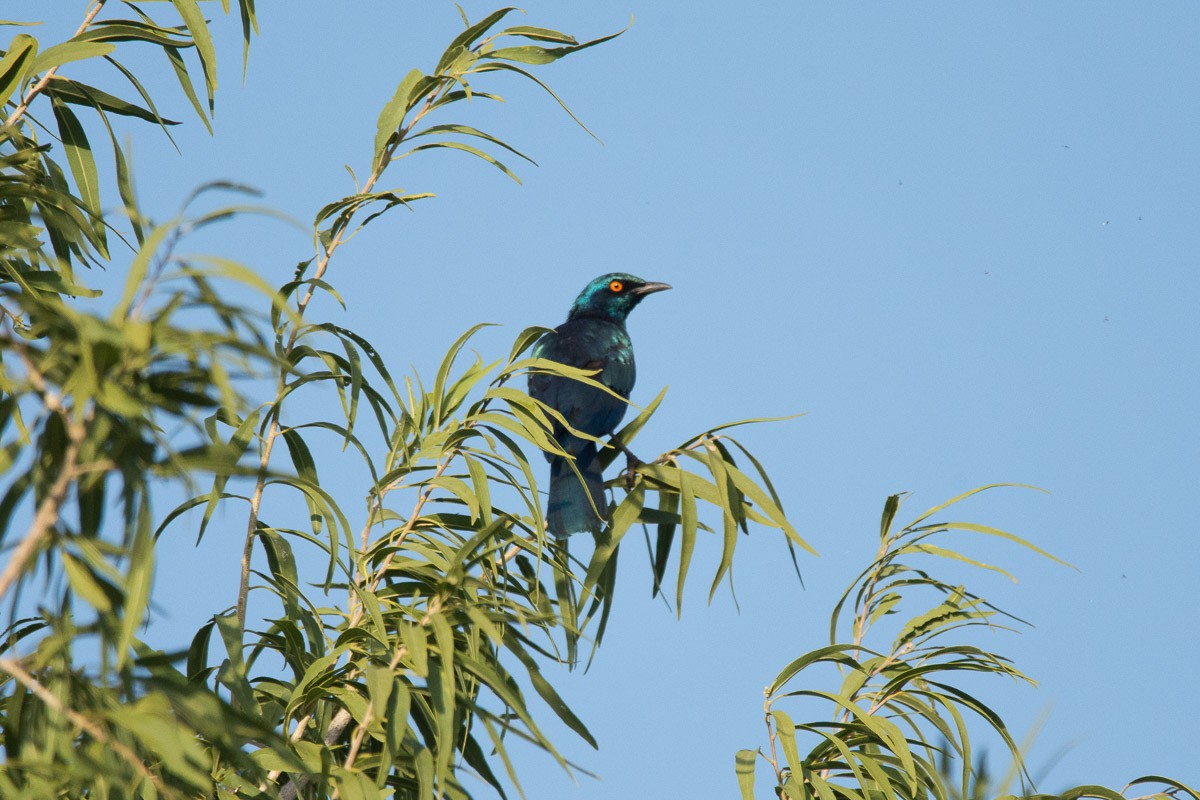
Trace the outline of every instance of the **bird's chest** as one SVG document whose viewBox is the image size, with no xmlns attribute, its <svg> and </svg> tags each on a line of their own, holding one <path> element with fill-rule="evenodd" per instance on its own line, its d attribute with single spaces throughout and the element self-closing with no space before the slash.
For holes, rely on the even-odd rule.
<svg viewBox="0 0 1200 800">
<path fill-rule="evenodd" d="M 582 369 L 601 370 L 595 379 L 622 396 L 627 396 L 632 390 L 636 376 L 636 369 L 632 344 L 627 332 L 622 326 L 599 320 L 586 320 L 576 324 L 568 323 L 546 338 L 538 349 L 541 356 Z"/>
</svg>

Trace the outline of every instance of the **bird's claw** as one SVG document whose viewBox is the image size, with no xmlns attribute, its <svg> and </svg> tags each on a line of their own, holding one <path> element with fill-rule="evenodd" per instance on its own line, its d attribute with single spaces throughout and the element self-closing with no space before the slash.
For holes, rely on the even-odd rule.
<svg viewBox="0 0 1200 800">
<path fill-rule="evenodd" d="M 636 472 L 639 467 L 643 466 L 645 462 L 642 461 L 626 447 L 623 445 L 619 445 L 621 450 L 625 453 L 627 461 L 625 470 L 623 472 L 626 482 L 627 488 L 632 489 L 636 479 Z"/>
</svg>

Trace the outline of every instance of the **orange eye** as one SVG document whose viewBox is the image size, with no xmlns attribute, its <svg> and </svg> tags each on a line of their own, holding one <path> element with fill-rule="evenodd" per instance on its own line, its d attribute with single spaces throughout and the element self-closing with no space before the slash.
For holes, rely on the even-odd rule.
<svg viewBox="0 0 1200 800">
<path fill-rule="evenodd" d="M 618 293 L 622 291 L 624 287 L 622 282 L 618 280 L 612 280 L 609 285 L 610 290 L 616 293 Z"/>
</svg>

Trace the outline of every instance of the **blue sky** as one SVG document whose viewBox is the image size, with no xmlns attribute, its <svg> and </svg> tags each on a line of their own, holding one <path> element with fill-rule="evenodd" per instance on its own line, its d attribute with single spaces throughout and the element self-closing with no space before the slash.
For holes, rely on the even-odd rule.
<svg viewBox="0 0 1200 800">
<path fill-rule="evenodd" d="M 1004 490 L 979 498 L 957 515 L 1023 534 L 1079 568 L 1075 571 L 984 543 L 963 546 L 1012 568 L 1021 584 L 978 578 L 978 590 L 1037 627 L 994 644 L 1041 684 L 1037 690 L 1000 683 L 976 686 L 1022 735 L 1044 715 L 1033 766 L 1066 749 L 1040 786 L 1047 791 L 1159 772 L 1199 785 L 1195 729 L 1200 697 L 1189 685 L 1199 656 L 1194 585 L 1200 562 L 1194 507 L 1200 479 L 1200 322 L 1200 47 L 1200 6 L 1188 2 L 828 3 L 527 3 L 528 21 L 592 38 L 636 22 L 620 39 L 550 67 L 543 75 L 604 142 L 588 138 L 545 95 L 505 82 L 503 108 L 472 107 L 467 122 L 495 133 L 537 159 L 539 168 L 514 163 L 524 186 L 458 154 L 426 154 L 397 165 L 383 183 L 439 197 L 381 221 L 340 252 L 330 275 L 350 306 L 317 311 L 368 336 L 398 373 L 410 364 L 427 374 L 455 336 L 477 321 L 501 322 L 475 345 L 498 357 L 522 326 L 560 323 L 574 295 L 595 275 L 619 269 L 676 286 L 642 304 L 630 320 L 640 368 L 636 402 L 671 386 L 665 405 L 638 441 L 638 452 L 662 451 L 698 431 L 735 418 L 808 412 L 806 417 L 742 434 L 773 474 L 794 523 L 822 555 L 801 561 L 808 589 L 798 588 L 778 537 L 760 529 L 740 544 L 734 572 L 740 613 L 725 590 L 704 604 L 716 548 L 699 551 L 682 618 L 649 595 L 649 571 L 638 541 L 624 550 L 614 622 L 590 673 L 558 676 L 559 687 L 602 745 L 568 751 L 604 780 L 574 783 L 534 754 L 522 774 L 530 797 L 735 796 L 734 750 L 765 745 L 760 691 L 790 659 L 825 642 L 830 605 L 874 551 L 879 512 L 888 493 L 911 491 L 902 520 L 972 486 L 1005 480 L 1039 485 L 1051 493 Z M 429 67 L 460 24 L 452 3 L 264 4 L 244 86 L 235 19 L 216 22 L 222 56 L 215 136 L 209 138 L 176 91 L 166 113 L 188 122 L 174 132 L 183 154 L 147 128 L 134 141 L 140 197 L 152 215 L 167 218 L 195 184 L 232 178 L 264 190 L 263 202 L 303 220 L 352 189 L 342 164 L 366 174 L 378 110 L 410 67 Z M 231 511 L 197 551 L 183 531 L 164 548 L 155 597 L 183 631 L 233 601 L 244 517 Z M 195 245 L 240 258 L 277 285 L 311 252 L 304 234 L 277 222 L 242 222 Z M 72 31 L 84 4 L 59 2 L 49 12 L 53 30 Z M 474 19 L 492 6 L 465 3 Z M 336 493 L 339 468 L 325 470 Z"/>
</svg>

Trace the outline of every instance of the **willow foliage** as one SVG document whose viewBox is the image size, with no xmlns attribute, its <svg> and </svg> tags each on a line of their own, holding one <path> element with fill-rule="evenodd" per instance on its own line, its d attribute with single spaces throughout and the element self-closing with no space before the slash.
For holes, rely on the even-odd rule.
<svg viewBox="0 0 1200 800">
<path fill-rule="evenodd" d="M 1025 755 L 999 713 L 959 683 L 961 677 L 981 674 L 1034 683 L 1008 659 L 963 635 L 970 630 L 1002 631 L 1023 624 L 962 584 L 944 579 L 938 566 L 951 562 L 1012 577 L 1004 568 L 972 558 L 962 549 L 963 534 L 997 538 L 1056 561 L 1054 557 L 1013 533 L 977 523 L 941 520 L 939 516 L 967 498 L 997 486 L 984 486 L 964 493 L 925 512 L 900 529 L 895 525 L 902 498 L 896 494 L 886 500 L 880 525 L 878 550 L 870 564 L 853 580 L 831 611 L 829 644 L 803 654 L 785 666 L 765 690 L 766 749 L 738 751 L 735 762 L 742 798 L 753 799 L 756 768 L 763 761 L 770 767 L 776 796 L 789 799 L 852 800 L 965 800 L 986 797 L 1007 797 L 1120 800 L 1123 793 L 1091 784 L 1075 787 L 1056 795 L 1039 792 L 1025 766 Z M 977 740 L 1001 742 L 1011 761 L 1015 787 L 989 785 Z M 1156 798 L 1200 797 L 1195 789 L 1158 775 L 1132 779 L 1123 791 Z M 822 689 L 831 666 L 841 681 Z M 1146 785 L 1156 790 L 1144 795 Z"/>
<path fill-rule="evenodd" d="M 114 117 L 144 122 L 171 136 L 164 104 L 123 61 L 131 48 L 159 48 L 187 106 L 210 128 L 217 86 L 214 6 L 187 0 L 150 4 L 93 0 L 67 42 L 42 42 L 19 22 L 0 23 L 11 35 L 0 54 L 0 287 L 0 540 L 9 555 L 0 582 L 10 620 L 0 645 L 0 795 L 6 798 L 465 797 L 482 785 L 504 797 L 521 783 L 508 743 L 530 742 L 567 770 L 574 769 L 543 729 L 549 714 L 593 746 L 592 735 L 551 683 L 554 671 L 580 663 L 582 646 L 600 647 L 613 601 L 619 545 L 636 525 L 651 537 L 656 592 L 673 580 L 679 605 L 697 546 L 720 548 L 709 596 L 728 577 L 739 539 L 754 526 L 778 529 L 792 555 L 811 548 L 790 523 L 764 468 L 722 425 L 702 432 L 611 484 L 610 522 L 584 561 L 547 536 L 537 478 L 557 414 L 521 391 L 526 374 L 545 370 L 588 382 L 590 375 L 527 355 L 542 328 L 520 332 L 507 355 L 490 362 L 462 355 L 477 326 L 453 343 L 434 375 L 394 377 L 379 352 L 358 333 L 311 316 L 318 295 L 343 303 L 332 281 L 338 248 L 381 215 L 433 197 L 386 185 L 403 159 L 434 148 L 458 150 L 518 179 L 508 162 L 528 158 L 508 143 L 464 121 L 467 100 L 498 101 L 488 85 L 497 72 L 534 82 L 567 109 L 539 75 L 543 67 L 614 38 L 581 41 L 553 29 L 511 23 L 511 8 L 464 22 L 434 66 L 398 77 L 351 191 L 313 211 L 312 248 L 283 287 L 266 286 L 255 270 L 223 259 L 179 254 L 188 234 L 247 211 L 238 205 L 201 212 L 191 200 L 176 218 L 157 223 L 138 205 L 128 157 L 113 132 Z M 785 749 L 786 764 L 772 760 L 783 793 L 882 799 L 938 793 L 929 730 L 943 734 L 965 762 L 970 756 L 959 715 L 983 708 L 931 684 L 930 671 L 971 668 L 1016 674 L 1003 660 L 982 651 L 932 647 L 933 638 L 990 611 L 972 595 L 911 573 L 945 595 L 941 609 L 913 626 L 892 657 L 867 650 L 866 631 L 904 589 L 900 556 L 933 554 L 930 527 L 890 535 L 887 518 L 880 555 L 854 596 L 855 634 L 809 660 L 831 660 L 850 670 L 831 721 L 809 723 L 818 745 L 804 761 L 780 700 L 796 695 L 804 660 L 782 673 L 769 701 L 770 736 Z M 235 515 L 245 522 L 240 591 L 193 634 L 185 652 L 164 651 L 145 627 L 158 542 L 165 536 L 205 532 Z M 320 453 L 331 441 L 359 458 L 368 481 L 345 500 L 323 485 Z M 89 268 L 116 265 L 126 274 L 121 297 L 104 298 L 87 284 Z M 222 1 L 220 10 L 239 19 L 244 54 L 257 30 L 254 0 Z M 85 60 L 109 65 L 114 85 L 96 86 L 70 77 Z M 661 394 L 613 438 L 629 444 L 657 410 Z M 337 416 L 306 418 L 328 397 L 336 398 Z M 113 186 L 102 184 L 99 157 L 112 158 Z M 902 709 L 913 710 L 929 729 L 894 720 Z"/>
</svg>

